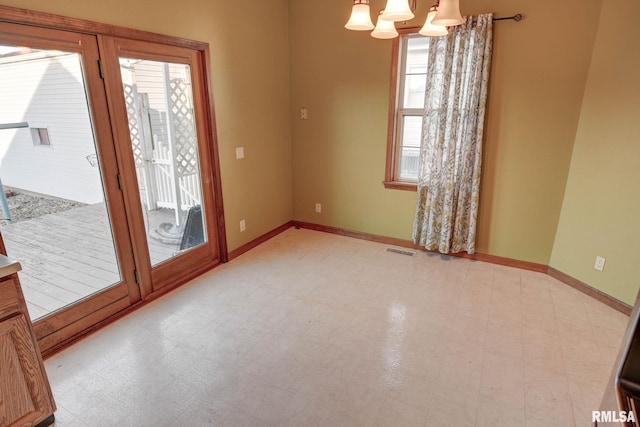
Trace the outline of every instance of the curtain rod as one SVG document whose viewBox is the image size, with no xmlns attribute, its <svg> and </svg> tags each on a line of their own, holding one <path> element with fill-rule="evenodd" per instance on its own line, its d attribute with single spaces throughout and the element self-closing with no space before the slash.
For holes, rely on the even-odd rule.
<svg viewBox="0 0 640 427">
<path fill-rule="evenodd" d="M 497 18 L 493 18 L 493 21 L 512 20 L 516 21 L 517 22 L 521 21 L 524 17 L 522 14 L 519 13 L 512 16 L 506 17 Z"/>
<path fill-rule="evenodd" d="M 520 13 L 507 17 L 496 18 L 493 18 L 493 21 L 512 20 L 518 22 L 524 19 L 524 16 Z M 417 0 L 412 0 L 412 2 L 410 6 L 411 10 L 414 11 L 417 9 Z M 436 3 L 439 4 L 439 2 Z"/>
</svg>

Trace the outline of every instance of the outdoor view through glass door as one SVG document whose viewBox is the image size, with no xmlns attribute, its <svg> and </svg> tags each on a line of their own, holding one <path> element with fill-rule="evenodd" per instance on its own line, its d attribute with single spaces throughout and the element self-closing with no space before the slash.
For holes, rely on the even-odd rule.
<svg viewBox="0 0 640 427">
<path fill-rule="evenodd" d="M 76 52 L 3 45 L 0 49 L 0 176 L 5 189 L 0 194 L 3 216 L 0 230 L 9 256 L 23 264 L 20 278 L 31 318 L 38 319 L 122 281 L 115 249 L 110 219 L 105 202 L 105 195 L 85 86 L 81 55 Z"/>
<path fill-rule="evenodd" d="M 157 265 L 189 249 L 208 242 L 204 221 L 198 149 L 190 65 L 132 58 L 120 58 L 120 68 L 129 125 L 130 136 L 151 264 Z"/>
</svg>

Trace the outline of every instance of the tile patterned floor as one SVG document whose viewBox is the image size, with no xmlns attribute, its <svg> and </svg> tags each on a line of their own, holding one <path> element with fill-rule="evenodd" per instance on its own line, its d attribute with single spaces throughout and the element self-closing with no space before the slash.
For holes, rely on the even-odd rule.
<svg viewBox="0 0 640 427">
<path fill-rule="evenodd" d="M 270 241 L 131 314 L 45 361 L 58 406 L 56 426 L 493 426 L 585 426 L 590 424 L 591 410 L 597 409 L 626 325 L 629 318 L 543 274 L 484 263 L 424 253 L 411 257 L 385 252 L 385 245 L 312 231 L 290 229 Z"/>
</svg>

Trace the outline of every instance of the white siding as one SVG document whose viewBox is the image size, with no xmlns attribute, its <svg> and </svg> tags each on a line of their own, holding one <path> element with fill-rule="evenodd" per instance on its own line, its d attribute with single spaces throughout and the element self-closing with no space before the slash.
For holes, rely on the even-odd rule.
<svg viewBox="0 0 640 427">
<path fill-rule="evenodd" d="M 43 58 L 42 52 L 21 56 L 18 62 L 15 57 L 0 58 L 0 123 L 27 122 L 31 128 L 48 128 L 51 146 L 34 146 L 30 129 L 0 130 L 0 175 L 4 185 L 87 203 L 97 203 L 103 201 L 102 185 L 98 168 L 92 167 L 86 157 L 95 153 L 93 134 L 88 110 L 79 58 L 76 54 L 60 54 Z"/>
</svg>

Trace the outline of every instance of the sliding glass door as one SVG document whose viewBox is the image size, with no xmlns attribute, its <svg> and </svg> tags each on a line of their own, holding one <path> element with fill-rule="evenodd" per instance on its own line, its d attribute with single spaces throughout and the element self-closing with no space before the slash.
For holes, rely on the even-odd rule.
<svg viewBox="0 0 640 427">
<path fill-rule="evenodd" d="M 21 261 L 24 270 L 21 279 L 31 318 L 38 319 L 121 282 L 122 278 L 117 258 L 101 170 L 101 159 L 97 154 L 91 113 L 88 106 L 81 54 L 62 50 L 40 49 L 5 45 L 0 48 L 0 103 L 0 114 L 4 128 L 0 136 L 0 175 L 4 183 L 3 193 L 7 205 L 0 230 L 6 247 L 13 257 Z"/>
<path fill-rule="evenodd" d="M 54 348 L 127 307 L 181 283 L 219 263 L 226 249 L 221 234 L 221 203 L 216 198 L 213 129 L 201 50 L 169 45 L 42 28 L 36 26 L 0 22 L 0 249 L 24 267 L 19 274 L 35 331 L 43 351 Z"/>
<path fill-rule="evenodd" d="M 122 217 L 124 201 L 117 183 L 117 163 L 108 115 L 106 96 L 97 65 L 99 56 L 97 40 L 93 36 L 1 23 L 0 29 L 0 176 L 4 187 L 0 193 L 3 209 L 0 229 L 7 255 L 20 262 L 24 270 L 19 274 L 29 311 L 44 348 L 55 345 L 92 323 L 98 317 L 108 316 L 140 300 L 140 291 L 135 282 L 132 249 Z"/>
<path fill-rule="evenodd" d="M 130 137 L 142 212 L 145 221 L 146 237 L 152 266 L 165 262 L 186 250 L 207 243 L 207 238 L 202 207 L 201 179 L 190 67 L 188 65 L 135 58 L 120 58 L 120 68 L 127 111 Z"/>
<path fill-rule="evenodd" d="M 104 38 L 105 57 L 113 58 L 106 67 L 108 76 L 108 93 L 112 103 L 125 106 L 114 119 L 120 123 L 128 123 L 127 127 L 119 126 L 116 136 L 126 158 L 127 170 L 136 172 L 126 176 L 125 181 L 133 218 L 132 236 L 136 246 L 144 249 L 139 255 L 141 263 L 148 267 L 141 271 L 150 277 L 143 277 L 152 287 L 142 292 L 154 292 L 172 283 L 178 271 L 196 273 L 220 258 L 219 237 L 214 221 L 206 218 L 215 218 L 212 160 L 210 138 L 212 134 L 211 121 L 206 119 L 208 109 L 202 59 L 193 49 L 170 46 L 160 46 L 154 43 L 115 38 Z"/>
</svg>

